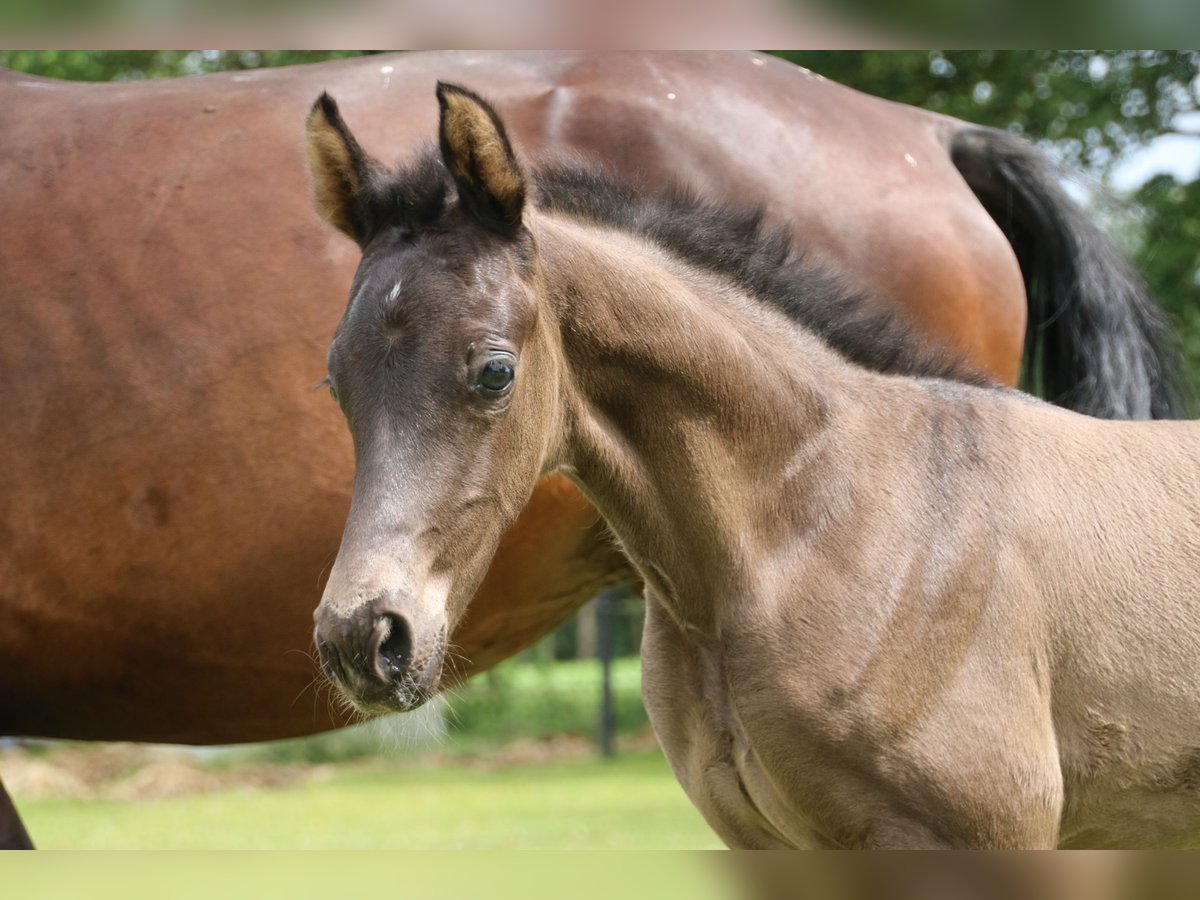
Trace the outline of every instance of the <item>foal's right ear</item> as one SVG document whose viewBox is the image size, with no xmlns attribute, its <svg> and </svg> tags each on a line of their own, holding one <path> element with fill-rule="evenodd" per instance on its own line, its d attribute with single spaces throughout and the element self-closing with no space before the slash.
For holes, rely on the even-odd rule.
<svg viewBox="0 0 1200 900">
<path fill-rule="evenodd" d="M 364 152 L 341 118 L 336 102 L 328 93 L 322 93 L 313 106 L 306 120 L 307 152 L 314 207 L 324 220 L 362 245 L 368 236 L 369 226 L 367 192 L 369 176 L 380 164 Z"/>
</svg>

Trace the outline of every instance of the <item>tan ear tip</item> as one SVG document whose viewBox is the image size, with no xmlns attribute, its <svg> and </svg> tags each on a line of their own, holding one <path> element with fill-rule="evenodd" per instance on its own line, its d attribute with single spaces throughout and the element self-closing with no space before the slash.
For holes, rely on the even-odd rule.
<svg viewBox="0 0 1200 900">
<path fill-rule="evenodd" d="M 476 93 L 460 85 L 448 82 L 438 81 L 436 93 L 440 108 L 445 112 L 449 110 L 454 101 L 465 101 L 476 106 L 483 107 L 487 106 L 486 102 Z M 458 108 L 462 108 L 460 103 Z"/>
</svg>

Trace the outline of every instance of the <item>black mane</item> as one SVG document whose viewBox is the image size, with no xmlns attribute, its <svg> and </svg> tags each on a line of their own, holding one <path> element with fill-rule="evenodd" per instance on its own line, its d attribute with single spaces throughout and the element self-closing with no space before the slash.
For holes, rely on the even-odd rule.
<svg viewBox="0 0 1200 900">
<path fill-rule="evenodd" d="M 724 275 L 756 298 L 776 308 L 818 336 L 849 361 L 878 372 L 944 379 L 988 386 L 993 380 L 941 346 L 927 344 L 894 307 L 881 307 L 868 293 L 850 288 L 836 273 L 814 264 L 794 249 L 790 227 L 767 227 L 763 208 L 741 208 L 707 202 L 682 185 L 672 183 L 662 190 L 648 192 L 620 182 L 600 172 L 576 167 L 556 166 L 539 169 L 534 177 L 539 207 L 592 221 L 645 237 L 696 266 Z"/>
<path fill-rule="evenodd" d="M 894 307 L 877 304 L 868 293 L 850 288 L 836 273 L 813 263 L 794 248 L 789 227 L 768 228 L 763 208 L 737 208 L 705 201 L 678 183 L 653 191 L 624 183 L 603 172 L 576 166 L 559 165 L 540 168 L 532 174 L 538 207 L 643 236 L 694 265 L 725 276 L 759 300 L 778 309 L 823 340 L 847 360 L 865 368 L 884 373 L 937 378 L 979 385 L 994 385 L 993 381 L 959 356 L 924 339 Z M 428 156 L 375 189 L 377 218 L 414 231 L 434 225 L 448 207 L 453 185 L 445 168 Z"/>
</svg>

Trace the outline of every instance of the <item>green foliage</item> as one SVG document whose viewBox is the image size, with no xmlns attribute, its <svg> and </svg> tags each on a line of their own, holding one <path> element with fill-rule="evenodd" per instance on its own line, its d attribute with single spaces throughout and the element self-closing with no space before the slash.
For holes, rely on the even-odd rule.
<svg viewBox="0 0 1200 900">
<path fill-rule="evenodd" d="M 0 52 L 0 66 L 14 69 L 35 75 L 82 81 L 122 81 L 183 76 L 215 72 L 308 63 L 362 55 L 373 51 L 230 50 L 158 50 L 148 51 L 17 50 Z"/>
<path fill-rule="evenodd" d="M 1171 176 L 1159 175 L 1147 182 L 1136 194 L 1136 200 L 1144 212 L 1135 260 L 1138 269 L 1156 289 L 1157 296 L 1174 319 L 1189 370 L 1193 373 L 1193 384 L 1197 383 L 1196 373 L 1200 373 L 1200 180 L 1180 185 Z M 1192 396 L 1193 406 L 1199 398 Z"/>
<path fill-rule="evenodd" d="M 1106 175 L 1120 154 L 1158 135 L 1181 129 L 1180 115 L 1196 111 L 1200 103 L 1200 53 L 1193 51 L 932 51 L 883 53 L 866 51 L 791 51 L 779 54 L 842 83 L 876 95 L 986 125 L 1022 133 L 1039 140 L 1050 141 L 1068 164 L 1086 166 L 1096 176 Z"/>
<path fill-rule="evenodd" d="M 1071 166 L 1081 167 L 1101 185 L 1126 153 L 1165 133 L 1200 137 L 1200 129 L 1191 124 L 1200 105 L 1200 53 L 1193 51 L 942 51 L 889 53 L 804 51 L 781 54 L 832 79 L 871 93 L 985 125 L 1019 132 L 1037 140 Z M 1185 352 L 1185 378 L 1196 386 L 1200 379 L 1200 182 L 1180 186 L 1168 175 L 1152 179 L 1132 196 L 1137 213 L 1118 217 L 1114 223 L 1127 231 L 1114 235 L 1122 245 L 1131 247 L 1136 264 L 1155 295 L 1171 315 Z"/>
<path fill-rule="evenodd" d="M 638 655 L 644 622 L 644 602 L 630 584 L 610 588 L 610 626 L 611 655 L 615 657 Z M 567 660 L 598 654 L 598 648 L 592 648 L 596 652 L 589 653 L 586 648 L 579 648 L 578 617 L 585 615 L 594 616 L 599 614 L 594 603 L 586 606 L 565 622 L 550 636 L 535 648 L 535 653 L 547 652 L 552 659 Z"/>
<path fill-rule="evenodd" d="M 541 739 L 563 734 L 591 737 L 597 736 L 601 684 L 599 663 L 593 660 L 578 660 L 543 666 L 508 663 L 469 683 L 451 700 L 449 746 L 464 749 L 501 745 L 519 738 Z M 635 657 L 615 660 L 612 677 L 618 735 L 634 734 L 649 724 L 641 699 L 639 661 Z"/>
<path fill-rule="evenodd" d="M 280 765 L 311 765 L 344 762 L 387 755 L 400 755 L 407 745 L 402 742 L 391 742 L 386 736 L 386 731 L 376 722 L 366 722 L 362 724 L 308 737 L 215 749 L 209 751 L 208 763 L 218 768 L 236 766 L 249 763 Z"/>
<path fill-rule="evenodd" d="M 538 740 L 565 734 L 595 739 L 598 730 L 601 683 L 600 664 L 592 659 L 537 665 L 515 658 L 471 681 L 451 694 L 445 712 L 447 727 L 444 740 L 429 733 L 436 727 L 428 723 L 416 725 L 406 734 L 402 722 L 392 725 L 371 723 L 311 737 L 219 751 L 215 755 L 224 762 L 323 763 L 386 755 L 410 758 L 435 746 L 439 751 L 467 755 L 489 751 L 520 738 Z M 640 692 L 640 664 L 636 656 L 614 660 L 612 679 L 618 736 L 637 734 L 649 725 Z"/>
</svg>

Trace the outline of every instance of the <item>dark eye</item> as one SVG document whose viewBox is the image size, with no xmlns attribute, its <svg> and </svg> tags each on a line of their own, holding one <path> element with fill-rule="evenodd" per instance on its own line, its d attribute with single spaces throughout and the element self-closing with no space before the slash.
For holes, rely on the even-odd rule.
<svg viewBox="0 0 1200 900">
<path fill-rule="evenodd" d="M 515 374 L 515 366 L 509 361 L 502 359 L 491 359 L 483 365 L 476 376 L 476 386 L 479 391 L 486 394 L 499 394 L 505 392 L 513 382 Z"/>
<path fill-rule="evenodd" d="M 327 380 L 328 387 L 330 395 L 332 399 L 335 403 L 339 403 L 339 399 L 337 391 L 332 382 Z"/>
</svg>

